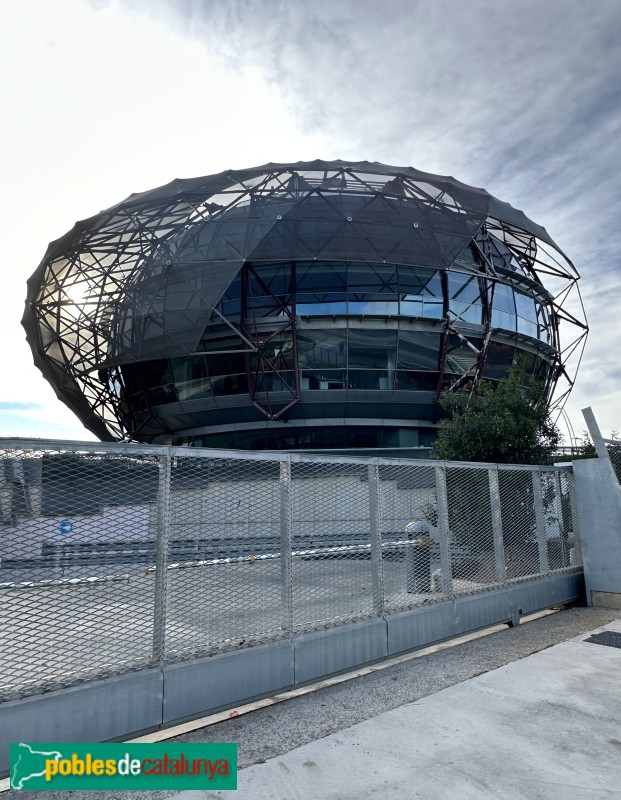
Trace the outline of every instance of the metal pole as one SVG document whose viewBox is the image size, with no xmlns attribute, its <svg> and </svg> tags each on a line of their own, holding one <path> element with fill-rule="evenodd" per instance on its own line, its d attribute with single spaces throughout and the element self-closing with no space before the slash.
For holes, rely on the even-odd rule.
<svg viewBox="0 0 621 800">
<path fill-rule="evenodd" d="M 570 559 L 570 565 L 575 566 L 582 565 L 581 535 L 580 535 L 578 514 L 574 476 L 572 471 L 567 477 L 568 486 L 570 501 L 574 554 L 573 565 Z"/>
<path fill-rule="evenodd" d="M 384 612 L 384 581 L 381 534 L 379 467 L 377 464 L 368 464 L 369 503 L 370 531 L 373 601 L 374 612 L 381 616 Z"/>
<path fill-rule="evenodd" d="M 291 460 L 280 461 L 280 547 L 281 579 L 281 595 L 282 615 L 281 626 L 286 635 L 291 637 L 293 630 L 293 599 L 292 546 L 292 519 L 291 496 Z"/>
<path fill-rule="evenodd" d="M 549 572 L 549 564 L 546 535 L 545 520 L 541 483 L 541 473 L 538 469 L 534 469 L 531 474 L 533 490 L 533 498 L 536 526 L 536 532 L 539 554 L 539 565 L 541 574 Z"/>
<path fill-rule="evenodd" d="M 494 549 L 495 571 L 495 575 L 497 583 L 504 583 L 506 579 L 506 569 L 500 497 L 499 486 L 499 478 L 498 467 L 488 469 L 489 488 L 492 518 Z"/>
<path fill-rule="evenodd" d="M 441 568 L 441 582 L 443 595 L 451 595 L 453 591 L 450 551 L 448 507 L 448 503 L 446 479 L 446 471 L 444 467 L 435 467 L 435 476 L 437 507 L 437 528 L 439 539 L 440 558 Z"/>
<path fill-rule="evenodd" d="M 563 507 L 562 493 L 561 472 L 554 472 L 555 507 L 559 528 L 559 537 L 561 550 L 562 566 L 565 567 L 569 566 L 569 556 L 568 537 L 567 533 L 568 529 L 564 505 Z"/>
<path fill-rule="evenodd" d="M 157 505 L 158 513 L 156 547 L 156 562 L 154 592 L 153 643 L 153 661 L 157 664 L 163 663 L 165 655 L 166 611 L 167 567 L 170 520 L 170 488 L 171 466 L 170 449 L 166 454 L 158 457 L 159 476 L 158 481 Z"/>
<path fill-rule="evenodd" d="M 609 454 L 592 410 L 591 407 L 588 407 L 581 410 L 598 456 L 599 458 L 610 459 Z"/>
</svg>

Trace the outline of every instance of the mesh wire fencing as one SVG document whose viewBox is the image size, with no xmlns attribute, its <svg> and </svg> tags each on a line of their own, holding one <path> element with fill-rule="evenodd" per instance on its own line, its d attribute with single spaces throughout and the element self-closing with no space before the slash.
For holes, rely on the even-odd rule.
<svg viewBox="0 0 621 800">
<path fill-rule="evenodd" d="M 114 671 L 142 667 L 150 661 L 153 647 L 154 591 L 155 577 L 147 568 L 155 562 L 159 520 L 158 487 L 164 470 L 157 456 L 124 453 L 104 454 L 32 448 L 0 451 L 1 522 L 0 527 L 0 692 L 19 688 L 22 692 L 41 691 Z"/>
<path fill-rule="evenodd" d="M 582 565 L 571 468 L 528 468 L 294 454 L 244 454 L 181 448 L 24 442 L 0 444 L 0 699 L 24 696 L 111 674 L 246 647 L 412 607 L 431 604 Z"/>
<path fill-rule="evenodd" d="M 605 446 L 618 480 L 621 484 L 621 440 L 617 439 L 604 439 Z"/>
</svg>

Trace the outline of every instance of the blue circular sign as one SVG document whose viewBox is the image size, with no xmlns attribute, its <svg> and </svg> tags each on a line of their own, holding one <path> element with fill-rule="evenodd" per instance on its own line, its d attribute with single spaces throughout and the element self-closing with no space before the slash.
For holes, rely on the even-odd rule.
<svg viewBox="0 0 621 800">
<path fill-rule="evenodd" d="M 73 525 L 72 521 L 68 519 L 63 519 L 59 524 L 59 533 L 64 534 L 70 533 L 73 529 Z"/>
</svg>

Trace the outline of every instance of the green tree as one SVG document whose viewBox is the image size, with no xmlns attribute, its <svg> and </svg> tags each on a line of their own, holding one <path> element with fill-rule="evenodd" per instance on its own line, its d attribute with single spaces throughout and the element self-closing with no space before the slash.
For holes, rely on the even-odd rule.
<svg viewBox="0 0 621 800">
<path fill-rule="evenodd" d="M 579 454 L 577 458 L 597 458 L 597 453 L 595 448 L 587 431 L 583 431 L 582 438 L 580 445 L 580 450 Z"/>
<path fill-rule="evenodd" d="M 498 463 L 547 464 L 551 462 L 561 440 L 560 432 L 550 419 L 547 405 L 542 398 L 541 383 L 518 367 L 513 367 L 509 372 L 507 378 L 497 383 L 482 381 L 455 391 L 443 392 L 439 403 L 451 416 L 440 423 L 439 433 L 433 449 L 436 457 L 448 460 L 477 461 Z"/>
<path fill-rule="evenodd" d="M 483 381 L 453 392 L 445 392 L 439 402 L 451 416 L 442 422 L 434 449 L 435 456 L 447 460 L 488 462 L 510 464 L 550 464 L 561 440 L 560 432 L 550 420 L 547 406 L 543 400 L 541 383 L 518 367 L 513 367 L 505 379 L 497 383 Z M 447 471 L 447 490 L 450 532 L 455 541 L 464 546 L 483 564 L 493 558 L 493 541 L 488 474 L 486 470 L 468 470 L 450 465 Z M 538 571 L 538 551 L 536 541 L 532 478 L 530 471 L 502 470 L 498 477 L 507 573 L 511 578 Z M 549 505 L 553 496 L 553 486 L 542 485 L 544 504 Z"/>
</svg>

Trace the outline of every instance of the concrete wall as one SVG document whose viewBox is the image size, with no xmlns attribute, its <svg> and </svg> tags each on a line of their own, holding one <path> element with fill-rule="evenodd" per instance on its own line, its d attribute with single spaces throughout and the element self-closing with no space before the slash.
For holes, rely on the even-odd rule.
<svg viewBox="0 0 621 800">
<path fill-rule="evenodd" d="M 573 464 L 578 515 L 580 526 L 587 600 L 589 605 L 601 605 L 614 608 L 621 608 L 621 488 L 608 458 L 575 460 Z"/>
</svg>

